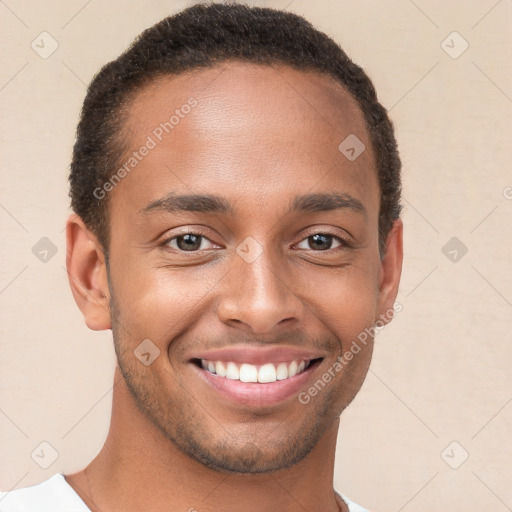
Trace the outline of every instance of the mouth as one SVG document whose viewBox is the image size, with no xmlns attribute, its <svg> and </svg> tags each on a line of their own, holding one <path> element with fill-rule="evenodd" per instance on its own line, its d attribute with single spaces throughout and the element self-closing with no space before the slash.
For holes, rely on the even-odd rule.
<svg viewBox="0 0 512 512">
<path fill-rule="evenodd" d="M 218 377 L 246 383 L 253 383 L 266 384 L 290 379 L 304 372 L 309 368 L 321 362 L 322 358 L 308 359 L 294 360 L 287 362 L 270 362 L 260 365 L 256 365 L 248 363 L 237 363 L 232 361 L 228 361 L 200 359 L 193 359 L 192 362 L 200 368 Z"/>
<path fill-rule="evenodd" d="M 324 357 L 301 359 L 297 358 L 285 361 L 262 361 L 257 364 L 241 361 L 231 361 L 215 359 L 194 358 L 190 361 L 193 369 L 207 388 L 209 393 L 213 393 L 216 399 L 226 400 L 232 404 L 247 406 L 253 409 L 264 408 L 278 405 L 297 397 L 300 391 L 309 385 L 309 381 L 313 381 L 315 371 L 320 365 Z"/>
</svg>

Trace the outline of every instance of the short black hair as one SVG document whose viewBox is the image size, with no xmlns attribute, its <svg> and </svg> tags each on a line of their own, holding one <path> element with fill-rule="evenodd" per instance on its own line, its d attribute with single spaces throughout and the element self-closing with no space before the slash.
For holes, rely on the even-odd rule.
<svg viewBox="0 0 512 512">
<path fill-rule="evenodd" d="M 235 4 L 210 3 L 194 5 L 164 19 L 141 33 L 127 50 L 100 70 L 89 85 L 82 109 L 72 156 L 70 179 L 70 195 L 72 208 L 97 237 L 107 256 L 110 236 L 108 209 L 108 198 L 98 198 L 94 191 L 102 188 L 121 163 L 126 148 L 123 142 L 123 126 L 130 101 L 140 89 L 158 77 L 183 73 L 195 69 L 208 68 L 227 61 L 241 61 L 258 64 L 284 64 L 301 71 L 313 71 L 333 77 L 352 95 L 361 108 L 374 151 L 380 189 L 379 232 L 379 248 L 382 254 L 388 234 L 394 222 L 400 215 L 401 165 L 392 123 L 384 107 L 378 102 L 375 88 L 366 73 L 350 59 L 338 44 L 299 15 L 274 9 Z"/>
</svg>

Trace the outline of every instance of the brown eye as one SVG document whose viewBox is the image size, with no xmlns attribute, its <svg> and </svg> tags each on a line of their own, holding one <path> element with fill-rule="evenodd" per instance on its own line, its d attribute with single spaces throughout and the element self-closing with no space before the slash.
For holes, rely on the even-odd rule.
<svg viewBox="0 0 512 512">
<path fill-rule="evenodd" d="M 209 242 L 213 245 L 205 236 L 199 234 L 193 233 L 188 233 L 179 235 L 172 238 L 164 243 L 169 246 L 173 249 L 180 251 L 184 251 L 188 252 L 197 251 L 201 249 L 205 249 L 203 242 Z"/>
<path fill-rule="evenodd" d="M 302 249 L 311 249 L 315 251 L 325 251 L 342 246 L 348 245 L 339 237 L 325 233 L 315 233 L 317 234 L 310 235 L 297 246 Z M 301 246 L 299 245 L 306 243 L 307 247 Z M 333 247 L 333 242 L 339 244 Z"/>
<path fill-rule="evenodd" d="M 197 235 L 191 234 L 188 234 L 177 237 L 177 245 L 180 250 L 190 251 L 199 249 L 202 241 L 202 237 Z"/>
<path fill-rule="evenodd" d="M 332 245 L 333 239 L 331 235 L 320 234 L 316 234 L 309 237 L 308 238 L 309 247 L 313 249 L 326 250 L 330 249 Z"/>
</svg>

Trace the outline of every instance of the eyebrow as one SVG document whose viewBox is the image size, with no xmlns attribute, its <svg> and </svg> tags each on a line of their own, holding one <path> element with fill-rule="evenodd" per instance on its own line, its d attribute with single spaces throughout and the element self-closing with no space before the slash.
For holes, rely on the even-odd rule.
<svg viewBox="0 0 512 512">
<path fill-rule="evenodd" d="M 227 200 L 219 196 L 198 194 L 178 195 L 171 193 L 150 203 L 138 212 L 145 214 L 154 211 L 165 211 L 169 212 L 190 211 L 204 213 L 216 213 L 234 215 L 233 208 Z"/>
<path fill-rule="evenodd" d="M 146 214 L 156 211 L 174 212 L 185 211 L 213 214 L 222 214 L 234 216 L 235 212 L 229 201 L 222 197 L 208 194 L 199 194 L 177 195 L 170 193 L 163 197 L 153 201 L 139 211 L 139 213 Z M 347 209 L 367 216 L 367 212 L 361 201 L 351 195 L 344 193 L 313 193 L 311 194 L 299 195 L 294 198 L 291 204 L 290 210 L 297 213 L 306 212 L 320 212 Z"/>
<path fill-rule="evenodd" d="M 327 194 L 323 193 L 318 193 L 316 194 L 309 194 L 297 196 L 294 199 L 291 210 L 299 212 L 316 212 L 329 211 L 342 209 L 346 209 L 363 214 L 366 218 L 367 214 L 366 209 L 360 200 L 346 193 L 331 193 Z"/>
</svg>

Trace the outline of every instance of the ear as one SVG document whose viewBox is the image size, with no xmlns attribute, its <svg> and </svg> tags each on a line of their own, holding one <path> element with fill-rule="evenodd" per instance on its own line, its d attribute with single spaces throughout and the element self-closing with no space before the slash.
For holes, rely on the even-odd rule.
<svg viewBox="0 0 512 512">
<path fill-rule="evenodd" d="M 393 317 L 393 307 L 398 291 L 402 268 L 403 256 L 403 224 L 401 218 L 394 221 L 393 226 L 388 235 L 384 254 L 381 259 L 379 274 L 378 316 L 375 320 L 379 319 L 383 324 L 387 324 Z"/>
<path fill-rule="evenodd" d="M 66 258 L 67 271 L 70 285 L 74 298 L 84 317 L 87 326 L 93 330 L 105 330 L 111 328 L 109 305 L 110 298 L 105 257 L 101 246 L 96 237 L 85 225 L 81 218 L 73 213 L 68 219 L 66 226 L 67 249 Z"/>
</svg>

